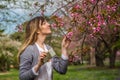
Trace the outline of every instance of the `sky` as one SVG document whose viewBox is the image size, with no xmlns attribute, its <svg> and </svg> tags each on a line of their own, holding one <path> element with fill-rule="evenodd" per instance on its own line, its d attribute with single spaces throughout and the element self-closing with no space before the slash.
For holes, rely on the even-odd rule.
<svg viewBox="0 0 120 80">
<path fill-rule="evenodd" d="M 26 6 L 20 1 L 29 1 L 27 0 L 17 0 L 17 1 L 15 5 L 13 4 L 7 5 L 8 8 L 11 7 L 12 7 L 12 8 L 8 10 L 8 9 L 0 9 L 0 27 L 1 29 L 5 29 L 5 34 L 10 34 L 16 31 L 15 29 L 17 25 L 19 25 L 26 21 L 30 20 L 32 18 L 28 15 L 31 13 L 33 13 L 38 9 L 34 7 L 32 7 L 31 6 L 31 10 L 21 9 L 23 8 L 18 8 L 19 6 L 19 4 L 23 4 L 21 5 Z M 48 6 L 46 10 L 47 10 L 45 13 L 45 15 L 50 15 L 57 9 L 56 5 L 57 6 L 55 3 L 53 7 L 53 4 L 52 6 Z M 40 4 L 43 4 L 44 2 L 44 0 L 29 0 L 30 4 L 33 6 L 33 4 L 37 1 L 39 1 Z M 4 1 L 2 1 L 0 0 L 0 5 L 3 4 L 1 5 L 6 4 L 8 4 Z M 40 15 L 40 13 L 38 13 L 34 16 Z M 54 0 L 54 2 L 59 1 L 61 0 Z M 11 20 L 14 22 L 9 21 Z M 17 8 L 15 8 L 16 6 Z"/>
</svg>

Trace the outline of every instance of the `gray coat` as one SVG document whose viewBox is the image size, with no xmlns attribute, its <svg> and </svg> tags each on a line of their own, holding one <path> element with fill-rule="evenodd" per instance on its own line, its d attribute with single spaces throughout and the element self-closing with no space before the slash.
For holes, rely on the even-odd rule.
<svg viewBox="0 0 120 80">
<path fill-rule="evenodd" d="M 32 68 L 36 65 L 38 60 L 39 52 L 36 45 L 34 43 L 33 45 L 29 45 L 23 52 L 20 56 L 20 60 L 19 71 L 20 71 L 19 75 L 19 79 L 22 80 L 34 80 L 37 76 L 33 73 Z M 68 62 L 68 60 L 63 60 L 63 59 L 56 56 L 55 55 L 52 59 L 52 65 L 53 69 L 55 69 L 58 73 L 63 74 L 65 74 L 67 70 Z M 50 46 L 47 46 L 48 49 Z"/>
</svg>

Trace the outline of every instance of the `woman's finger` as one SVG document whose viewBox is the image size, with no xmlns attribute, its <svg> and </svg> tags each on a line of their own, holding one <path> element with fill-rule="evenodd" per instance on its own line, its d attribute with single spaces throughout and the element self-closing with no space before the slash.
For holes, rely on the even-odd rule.
<svg viewBox="0 0 120 80">
<path fill-rule="evenodd" d="M 45 52 L 43 52 L 40 54 L 46 56 L 48 54 Z"/>
<path fill-rule="evenodd" d="M 67 47 L 70 45 L 71 41 L 72 40 L 67 39 L 66 42 L 65 46 L 66 44 L 66 48 Z"/>
<path fill-rule="evenodd" d="M 44 56 L 39 57 L 42 59 L 44 59 Z"/>
<path fill-rule="evenodd" d="M 65 42 L 66 38 L 66 37 L 65 35 L 62 41 L 63 42 Z"/>
<path fill-rule="evenodd" d="M 46 54 L 41 54 L 41 57 L 46 57 Z"/>
</svg>

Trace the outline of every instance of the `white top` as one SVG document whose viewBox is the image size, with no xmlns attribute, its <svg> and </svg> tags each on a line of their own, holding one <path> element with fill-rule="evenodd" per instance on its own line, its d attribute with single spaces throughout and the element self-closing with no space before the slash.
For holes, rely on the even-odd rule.
<svg viewBox="0 0 120 80">
<path fill-rule="evenodd" d="M 39 75 L 38 76 L 35 80 L 52 80 L 52 68 L 53 70 L 52 66 L 52 62 L 50 61 L 48 62 L 47 62 L 44 64 L 43 64 L 41 68 L 43 68 L 39 71 L 41 71 L 40 74 L 36 73 L 34 69 L 34 68 L 33 66 L 32 70 L 35 75 Z M 44 44 L 44 49 L 40 47 L 39 46 L 37 43 L 35 43 L 38 49 L 40 54 L 43 52 L 48 52 L 47 46 Z M 64 56 L 63 53 L 61 57 L 65 60 L 68 59 L 68 56 Z"/>
</svg>

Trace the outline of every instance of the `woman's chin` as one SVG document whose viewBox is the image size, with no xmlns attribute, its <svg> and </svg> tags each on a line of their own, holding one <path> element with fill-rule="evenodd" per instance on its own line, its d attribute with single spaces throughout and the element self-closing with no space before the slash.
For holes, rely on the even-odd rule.
<svg viewBox="0 0 120 80">
<path fill-rule="evenodd" d="M 46 33 L 43 34 L 48 35 L 52 33 L 53 32 L 50 32 Z"/>
</svg>

